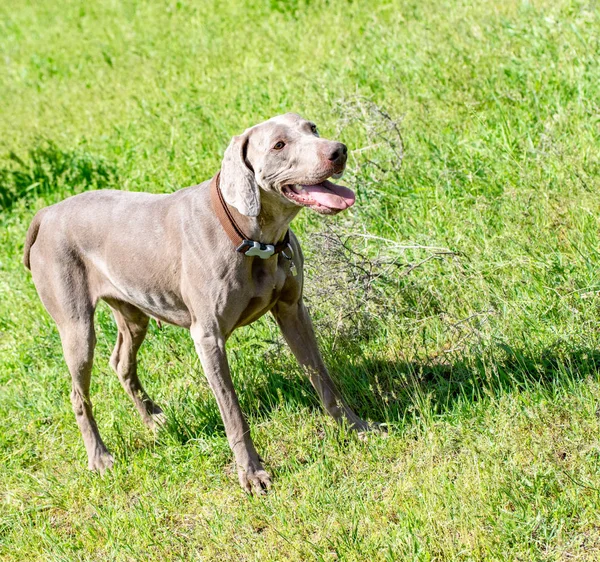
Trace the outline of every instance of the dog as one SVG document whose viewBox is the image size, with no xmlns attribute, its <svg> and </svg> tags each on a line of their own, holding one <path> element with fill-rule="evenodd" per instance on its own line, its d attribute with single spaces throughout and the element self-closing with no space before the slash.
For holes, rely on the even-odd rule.
<svg viewBox="0 0 600 562">
<path fill-rule="evenodd" d="M 329 415 L 359 432 L 375 428 L 361 419 L 347 406 L 329 375 L 318 347 L 309 314 L 303 300 L 303 257 L 298 240 L 288 226 L 303 206 L 329 216 L 353 206 L 356 197 L 351 190 L 328 180 L 341 178 L 347 161 L 346 145 L 321 138 L 314 123 L 290 112 L 265 121 L 234 137 L 226 150 L 219 173 L 206 182 L 165 195 L 102 189 L 83 193 L 38 211 L 29 227 L 24 248 L 24 264 L 30 271 L 41 301 L 57 325 L 67 365 L 72 377 L 71 403 L 86 448 L 89 468 L 101 472 L 111 468 L 114 461 L 101 437 L 93 415 L 89 392 L 95 342 L 94 311 L 100 298 L 111 307 L 119 331 L 110 363 L 147 426 L 152 428 L 164 420 L 163 413 L 145 391 L 137 375 L 136 354 L 145 337 L 150 318 L 189 329 L 202 366 L 220 410 L 229 443 L 237 465 L 240 484 L 248 492 L 264 493 L 272 481 L 263 467 L 235 393 L 226 355 L 226 341 L 236 328 L 247 325 L 271 311 L 291 349 L 308 376 Z"/>
</svg>

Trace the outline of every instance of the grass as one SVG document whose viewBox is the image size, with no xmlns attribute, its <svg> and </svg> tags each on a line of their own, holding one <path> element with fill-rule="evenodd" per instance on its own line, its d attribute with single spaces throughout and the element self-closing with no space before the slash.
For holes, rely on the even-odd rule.
<svg viewBox="0 0 600 562">
<path fill-rule="evenodd" d="M 400 0 L 387 2 L 324 0 L 212 2 L 7 1 L 0 8 L 0 431 L 0 558 L 4 560 L 538 560 L 597 560 L 600 556 L 600 355 L 598 317 L 600 310 L 600 20 L 597 2 Z M 351 405 L 364 417 L 389 423 L 389 437 L 370 436 L 365 442 L 335 427 L 322 410 L 269 317 L 239 331 L 228 346 L 235 382 L 258 448 L 276 482 L 266 498 L 249 498 L 240 490 L 218 412 L 187 333 L 153 325 L 141 352 L 141 380 L 170 417 L 167 428 L 157 436 L 146 432 L 107 363 L 117 333 L 106 306 L 97 312 L 98 344 L 91 393 L 100 430 L 118 462 L 104 478 L 90 473 L 69 402 L 69 381 L 55 327 L 43 309 L 20 259 L 25 231 L 36 210 L 81 190 L 108 187 L 164 193 L 212 176 L 230 137 L 252 124 L 291 109 L 316 120 L 325 136 L 342 139 L 352 150 L 347 181 L 359 193 L 356 207 L 333 220 L 305 213 L 294 224 L 307 253 L 307 295 L 327 363 Z"/>
</svg>

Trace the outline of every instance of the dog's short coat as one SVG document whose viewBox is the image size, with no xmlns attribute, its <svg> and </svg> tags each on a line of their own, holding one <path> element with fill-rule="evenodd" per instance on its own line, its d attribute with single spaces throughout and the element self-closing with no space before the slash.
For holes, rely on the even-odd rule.
<svg viewBox="0 0 600 562">
<path fill-rule="evenodd" d="M 243 489 L 260 492 L 271 484 L 251 438 L 232 383 L 225 348 L 226 340 L 237 327 L 249 324 L 267 312 L 272 312 L 295 356 L 305 370 L 328 412 L 338 421 L 346 420 L 353 429 L 363 430 L 371 428 L 348 408 L 334 385 L 320 355 L 309 315 L 302 299 L 303 259 L 297 238 L 291 233 L 294 269 L 285 255 L 279 254 L 266 259 L 250 257 L 236 251 L 218 219 L 210 202 L 209 181 L 165 195 L 105 190 L 82 193 L 38 212 L 31 223 L 25 244 L 24 263 L 30 269 L 41 300 L 59 328 L 65 359 L 72 377 L 72 405 L 86 447 L 90 469 L 102 471 L 113 466 L 113 459 L 102 440 L 93 416 L 89 393 L 95 338 L 93 316 L 99 298 L 111 306 L 118 326 L 118 339 L 109 362 L 149 428 L 161 421 L 162 411 L 148 396 L 137 377 L 136 354 L 145 336 L 150 317 L 189 329 L 203 368 L 218 403 Z M 319 138 L 315 125 L 295 114 L 285 114 L 253 127 L 233 139 L 224 156 L 220 177 L 221 193 L 233 217 L 251 239 L 267 244 L 283 240 L 290 224 L 303 205 L 325 214 L 333 214 L 355 203 L 352 191 L 327 181 L 330 176 L 339 177 L 345 168 L 347 153 L 345 145 Z"/>
</svg>

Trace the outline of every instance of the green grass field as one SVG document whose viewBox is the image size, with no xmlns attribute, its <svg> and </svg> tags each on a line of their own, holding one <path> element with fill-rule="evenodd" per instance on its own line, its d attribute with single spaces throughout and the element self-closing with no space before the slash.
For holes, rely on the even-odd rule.
<svg viewBox="0 0 600 562">
<path fill-rule="evenodd" d="M 123 2 L 7 0 L 0 13 L 0 560 L 322 560 L 327 561 L 600 560 L 600 8 L 597 1 L 395 1 L 289 0 Z M 36 210 L 83 190 L 99 188 L 168 192 L 212 177 L 231 136 L 264 119 L 294 110 L 318 122 L 323 136 L 343 140 L 352 150 L 345 182 L 357 191 L 357 205 L 337 218 L 324 218 L 305 211 L 294 223 L 307 255 L 307 296 L 326 361 L 352 407 L 365 418 L 388 423 L 389 433 L 361 439 L 340 429 L 325 414 L 269 316 L 235 334 L 228 346 L 235 382 L 256 443 L 276 484 L 266 497 L 247 497 L 240 488 L 218 411 L 186 331 L 153 325 L 140 354 L 140 375 L 149 393 L 167 411 L 168 425 L 156 436 L 145 429 L 107 362 L 117 333 L 108 307 L 99 306 L 92 397 L 100 430 L 118 463 L 104 478 L 87 471 L 85 452 L 69 403 L 70 383 L 55 326 L 45 312 L 20 258 L 26 229 Z"/>
</svg>

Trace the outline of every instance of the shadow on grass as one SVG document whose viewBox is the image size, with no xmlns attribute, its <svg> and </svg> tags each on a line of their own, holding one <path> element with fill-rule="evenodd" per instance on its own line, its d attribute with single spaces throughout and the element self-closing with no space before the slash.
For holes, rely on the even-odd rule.
<svg viewBox="0 0 600 562">
<path fill-rule="evenodd" d="M 595 377 L 600 369 L 600 352 L 592 349 L 576 349 L 567 351 L 554 347 L 536 351 L 530 351 L 502 344 L 486 349 L 483 353 L 441 361 L 437 358 L 414 362 L 363 359 L 352 366 L 340 364 L 338 380 L 349 403 L 361 416 L 378 421 L 384 420 L 392 423 L 400 423 L 415 416 L 439 416 L 453 409 L 460 404 L 466 407 L 487 397 L 518 391 L 536 390 L 543 392 L 551 392 L 591 376 Z"/>
<path fill-rule="evenodd" d="M 498 344 L 480 353 L 458 357 L 428 358 L 422 361 L 395 361 L 365 358 L 341 349 L 327 360 L 330 370 L 348 404 L 364 419 L 398 425 L 414 419 L 441 416 L 457 407 L 467 407 L 487 397 L 518 391 L 533 390 L 550 393 L 591 376 L 596 377 L 600 369 L 600 351 L 583 348 L 571 349 L 558 345 L 540 350 L 511 347 L 504 344 Z M 322 407 L 307 378 L 289 362 L 290 370 L 281 370 L 281 363 L 271 370 L 266 362 L 258 365 L 262 376 L 250 380 L 243 377 L 236 381 L 236 389 L 244 412 L 266 419 L 271 418 L 275 409 L 298 408 L 322 412 Z M 200 399 L 189 394 L 182 397 L 168 409 L 167 433 L 178 442 L 185 443 L 190 440 L 224 433 L 224 427 L 214 399 L 209 394 Z"/>
</svg>

